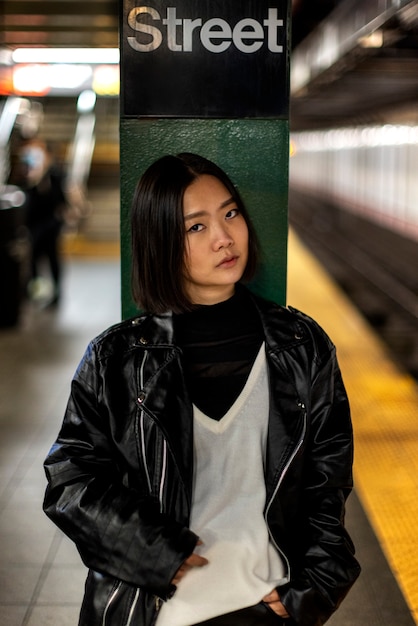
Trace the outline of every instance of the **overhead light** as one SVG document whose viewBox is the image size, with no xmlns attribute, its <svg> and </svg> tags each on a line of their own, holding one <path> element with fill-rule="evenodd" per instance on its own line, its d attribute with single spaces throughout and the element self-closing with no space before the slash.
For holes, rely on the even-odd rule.
<svg viewBox="0 0 418 626">
<path fill-rule="evenodd" d="M 364 148 L 377 148 L 381 146 L 395 146 L 418 145 L 418 126 L 408 125 L 388 125 L 381 126 L 357 127 L 339 128 L 322 131 L 307 131 L 292 134 L 292 142 L 294 142 L 298 153 L 305 152 L 333 152 L 339 150 L 346 150 Z"/>
<path fill-rule="evenodd" d="M 92 90 L 88 89 L 81 92 L 78 98 L 77 103 L 77 109 L 78 113 L 89 113 L 93 111 L 96 103 L 96 93 Z"/>
<path fill-rule="evenodd" d="M 91 82 L 93 72 L 91 66 L 87 65 L 73 65 L 57 66 L 53 64 L 48 65 L 44 64 L 23 64 L 14 68 L 13 77 L 14 90 L 18 94 L 30 94 L 42 96 L 47 94 L 52 90 L 64 91 L 80 89 Z"/>
<path fill-rule="evenodd" d="M 112 65 L 99 65 L 94 68 L 92 86 L 96 94 L 99 95 L 115 96 L 119 94 L 120 88 L 120 84 L 119 67 Z"/>
<path fill-rule="evenodd" d="M 382 30 L 377 30 L 364 37 L 360 37 L 358 41 L 359 45 L 364 48 L 379 48 L 383 47 L 384 41 L 384 36 Z"/>
<path fill-rule="evenodd" d="M 119 49 L 111 48 L 18 48 L 12 52 L 12 59 L 14 63 L 54 63 L 59 64 L 63 63 L 68 64 L 118 64 L 120 56 Z"/>
</svg>

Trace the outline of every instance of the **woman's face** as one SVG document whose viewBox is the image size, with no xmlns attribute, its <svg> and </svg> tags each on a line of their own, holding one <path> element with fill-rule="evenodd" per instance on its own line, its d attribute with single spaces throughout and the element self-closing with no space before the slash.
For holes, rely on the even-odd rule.
<svg viewBox="0 0 418 626">
<path fill-rule="evenodd" d="M 183 210 L 186 234 L 185 261 L 187 272 L 185 278 L 186 291 L 189 298 L 194 304 L 214 304 L 225 300 L 233 295 L 236 282 L 240 280 L 246 267 L 248 256 L 248 230 L 245 220 L 228 190 L 217 178 L 209 175 L 202 175 L 191 183 L 184 193 Z"/>
</svg>

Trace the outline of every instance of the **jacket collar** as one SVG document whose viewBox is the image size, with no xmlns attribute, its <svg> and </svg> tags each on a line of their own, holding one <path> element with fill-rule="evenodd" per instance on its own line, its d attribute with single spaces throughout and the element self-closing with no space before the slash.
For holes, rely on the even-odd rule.
<svg viewBox="0 0 418 626">
<path fill-rule="evenodd" d="M 249 292 L 252 299 L 259 313 L 265 336 L 267 348 L 270 352 L 278 352 L 285 351 L 302 343 L 307 340 L 305 328 L 296 315 L 291 311 L 285 307 L 260 297 Z"/>
<path fill-rule="evenodd" d="M 254 294 L 241 285 L 239 289 L 244 289 L 253 301 L 259 313 L 263 328 L 268 349 L 274 352 L 283 351 L 298 345 L 307 340 L 305 328 L 298 318 L 289 309 Z M 146 316 L 141 327 L 141 336 L 139 340 L 143 345 L 166 347 L 176 345 L 173 324 L 173 314 L 169 312 L 165 314 Z"/>
</svg>

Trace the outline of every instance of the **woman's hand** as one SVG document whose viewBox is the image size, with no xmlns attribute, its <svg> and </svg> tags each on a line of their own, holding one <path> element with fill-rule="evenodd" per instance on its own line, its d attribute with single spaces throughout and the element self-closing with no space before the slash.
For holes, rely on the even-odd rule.
<svg viewBox="0 0 418 626">
<path fill-rule="evenodd" d="M 174 576 L 171 582 L 173 585 L 177 585 L 180 581 L 192 568 L 197 567 L 201 567 L 207 565 L 209 561 L 205 558 L 201 556 L 196 553 L 192 553 L 183 563 L 177 571 Z M 197 544 L 198 546 L 203 544 L 202 540 L 198 540 Z"/>
<path fill-rule="evenodd" d="M 290 617 L 285 607 L 280 600 L 279 592 L 275 589 L 264 597 L 262 601 L 269 605 L 270 608 L 278 615 L 283 618 L 287 618 Z"/>
</svg>

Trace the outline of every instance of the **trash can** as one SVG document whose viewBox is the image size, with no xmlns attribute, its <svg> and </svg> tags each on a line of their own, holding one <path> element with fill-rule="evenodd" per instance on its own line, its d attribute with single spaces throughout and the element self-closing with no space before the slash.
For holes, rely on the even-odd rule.
<svg viewBox="0 0 418 626">
<path fill-rule="evenodd" d="M 0 327 L 10 327 L 18 323 L 22 301 L 25 291 L 29 253 L 29 242 L 25 222 L 25 203 L 26 197 L 24 193 L 18 186 L 6 185 L 0 188 Z"/>
</svg>

